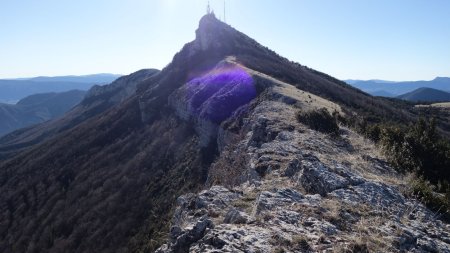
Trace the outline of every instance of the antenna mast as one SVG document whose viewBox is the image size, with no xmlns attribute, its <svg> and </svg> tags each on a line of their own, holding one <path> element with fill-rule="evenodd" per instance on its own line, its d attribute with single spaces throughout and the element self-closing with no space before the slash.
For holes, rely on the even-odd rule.
<svg viewBox="0 0 450 253">
<path fill-rule="evenodd" d="M 226 9 L 225 0 L 224 1 L 224 23 L 226 23 Z"/>
<path fill-rule="evenodd" d="M 211 14 L 210 4 L 208 0 L 207 9 L 207 14 Z"/>
</svg>

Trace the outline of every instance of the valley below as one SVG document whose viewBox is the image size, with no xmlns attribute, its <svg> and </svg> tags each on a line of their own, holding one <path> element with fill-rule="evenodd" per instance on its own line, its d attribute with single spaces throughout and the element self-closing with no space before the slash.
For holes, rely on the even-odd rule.
<svg viewBox="0 0 450 253">
<path fill-rule="evenodd" d="M 186 43 L 163 70 L 145 69 L 117 78 L 109 84 L 93 86 L 65 111 L 0 137 L 0 252 L 134 252 L 138 253 L 233 252 L 450 252 L 450 143 L 450 127 L 446 103 L 423 106 L 397 99 L 375 97 L 331 76 L 285 58 L 221 21 L 210 12 L 201 18 L 193 41 Z"/>
</svg>

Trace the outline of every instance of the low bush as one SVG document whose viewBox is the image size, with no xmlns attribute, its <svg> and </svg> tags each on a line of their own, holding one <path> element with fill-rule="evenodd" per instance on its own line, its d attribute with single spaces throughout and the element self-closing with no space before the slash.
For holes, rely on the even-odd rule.
<svg viewBox="0 0 450 253">
<path fill-rule="evenodd" d="M 352 243 L 344 250 L 342 251 L 345 253 L 357 253 L 355 252 L 362 253 L 368 253 L 370 252 L 368 248 L 367 244 L 361 243 Z"/>
<path fill-rule="evenodd" d="M 415 172 L 426 179 L 431 181 L 434 184 L 438 184 L 439 181 L 450 181 L 450 143 L 439 135 L 436 131 L 435 121 L 420 119 L 416 124 L 411 125 L 407 128 L 398 126 L 379 126 L 379 134 L 372 137 L 374 141 L 377 141 L 383 149 L 390 163 L 396 168 L 402 172 Z M 445 183 L 442 185 L 449 185 Z"/>
<path fill-rule="evenodd" d="M 436 129 L 436 124 L 434 119 L 420 119 L 415 123 L 404 126 L 396 124 L 382 123 L 376 123 L 370 124 L 362 122 L 357 124 L 356 130 L 379 145 L 382 149 L 392 166 L 401 172 L 414 172 L 435 184 L 440 184 L 440 188 L 447 189 L 450 181 L 450 142 L 445 138 L 439 135 Z"/>
<path fill-rule="evenodd" d="M 399 125 L 383 123 L 371 124 L 363 123 L 357 128 L 363 135 L 377 143 L 381 147 L 389 162 L 397 171 L 404 173 L 412 173 L 417 175 L 408 183 L 411 187 L 411 193 L 419 199 L 431 209 L 448 221 L 449 220 L 450 204 L 450 142 L 436 132 L 436 124 L 434 119 L 419 119 L 416 123 L 411 124 L 407 127 Z"/>
<path fill-rule="evenodd" d="M 312 129 L 320 132 L 335 135 L 339 135 L 339 127 L 336 118 L 328 112 L 328 110 L 322 107 L 321 109 L 304 112 L 301 111 L 297 113 L 297 117 L 298 121 L 306 125 Z"/>
<path fill-rule="evenodd" d="M 445 221 L 450 222 L 450 187 L 443 193 L 439 193 L 435 192 L 438 191 L 437 186 L 432 184 L 428 181 L 421 177 L 412 176 L 408 183 L 410 189 L 409 193 L 413 196 L 417 198 L 428 207 L 436 212 L 436 215 L 442 217 Z"/>
<path fill-rule="evenodd" d="M 377 143 L 378 142 L 380 141 L 382 128 L 380 125 L 376 124 L 374 125 L 370 125 L 366 126 L 365 131 L 365 136 L 370 139 Z"/>
</svg>

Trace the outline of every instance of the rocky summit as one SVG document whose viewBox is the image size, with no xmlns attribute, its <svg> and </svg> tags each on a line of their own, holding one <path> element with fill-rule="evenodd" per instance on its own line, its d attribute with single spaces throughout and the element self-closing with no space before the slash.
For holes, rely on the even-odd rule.
<svg viewBox="0 0 450 253">
<path fill-rule="evenodd" d="M 284 58 L 218 19 L 211 13 L 200 19 L 195 40 L 186 44 L 163 70 L 143 70 L 121 78 L 108 86 L 94 87 L 77 107 L 57 120 L 14 132 L 0 140 L 0 205 L 0 252 L 323 252 L 450 252 L 450 227 L 440 210 L 430 209 L 414 194 L 408 180 L 409 174 L 401 174 L 376 144 L 358 131 L 352 124 L 362 117 L 408 123 L 417 121 L 418 115 L 411 104 L 371 96 L 330 76 Z"/>
<path fill-rule="evenodd" d="M 439 220 L 436 213 L 429 210 L 416 199 L 404 197 L 408 187 L 402 177 L 390 167 L 374 144 L 348 128 L 341 127 L 339 138 L 315 131 L 297 121 L 296 114 L 299 110 L 312 110 L 324 108 L 330 112 L 344 113 L 340 105 L 295 87 L 289 84 L 239 64 L 234 57 L 228 57 L 208 73 L 187 83 L 171 96 L 171 104 L 181 119 L 196 122 L 201 143 L 217 142 L 221 155 L 217 161 L 211 165 L 206 189 L 197 194 L 191 193 L 178 197 L 167 243 L 155 251 L 160 253 L 175 252 L 450 252 L 450 225 Z M 246 105 L 254 96 L 255 89 L 264 91 L 258 100 Z M 236 133 L 228 125 L 241 124 L 240 131 Z M 235 111 L 230 123 L 219 125 L 222 120 L 228 118 Z M 206 126 L 205 120 L 215 127 Z M 202 49 L 208 43 L 202 41 Z M 240 73 L 234 75 L 229 71 Z"/>
</svg>

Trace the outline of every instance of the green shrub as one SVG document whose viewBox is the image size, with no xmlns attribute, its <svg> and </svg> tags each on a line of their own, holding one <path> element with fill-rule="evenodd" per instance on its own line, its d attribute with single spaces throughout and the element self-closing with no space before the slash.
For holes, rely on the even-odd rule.
<svg viewBox="0 0 450 253">
<path fill-rule="evenodd" d="M 445 193 L 435 193 L 436 186 L 421 177 L 412 177 L 412 179 L 407 183 L 411 186 L 410 193 L 416 197 L 423 203 L 431 209 L 436 212 L 437 215 L 442 217 L 445 221 L 450 221 L 450 188 L 446 189 Z"/>
<path fill-rule="evenodd" d="M 437 134 L 434 120 L 428 120 L 420 119 L 416 124 L 412 125 L 408 128 L 404 128 L 395 126 L 387 127 L 386 126 L 381 129 L 380 142 L 389 161 L 398 169 L 403 172 L 416 172 L 436 185 L 439 181 L 450 181 L 450 143 Z"/>
<path fill-rule="evenodd" d="M 380 125 L 376 124 L 374 125 L 370 125 L 366 127 L 366 129 L 365 136 L 370 139 L 377 143 L 380 141 L 381 137 L 382 126 L 381 128 Z"/>
<path fill-rule="evenodd" d="M 398 125 L 382 123 L 371 124 L 364 120 L 358 123 L 358 131 L 368 138 L 374 141 L 380 145 L 390 164 L 398 171 L 404 173 L 414 173 L 418 175 L 409 183 L 412 194 L 417 197 L 427 206 L 438 214 L 442 215 L 445 220 L 449 221 L 450 203 L 450 142 L 437 133 L 435 119 L 419 119 L 417 122 L 406 127 Z"/>
<path fill-rule="evenodd" d="M 321 108 L 321 109 L 304 112 L 298 112 L 297 117 L 298 121 L 306 125 L 312 129 L 320 132 L 335 135 L 339 135 L 339 127 L 336 118 L 331 115 L 326 108 Z"/>
<path fill-rule="evenodd" d="M 435 184 L 440 183 L 446 190 L 450 177 L 450 142 L 437 133 L 434 119 L 429 120 L 421 119 L 415 123 L 411 124 L 407 127 L 394 124 L 380 123 L 370 124 L 363 120 L 358 123 L 357 131 L 361 133 L 366 137 L 374 141 L 380 145 L 388 160 L 394 168 L 401 172 L 415 172 Z"/>
</svg>

